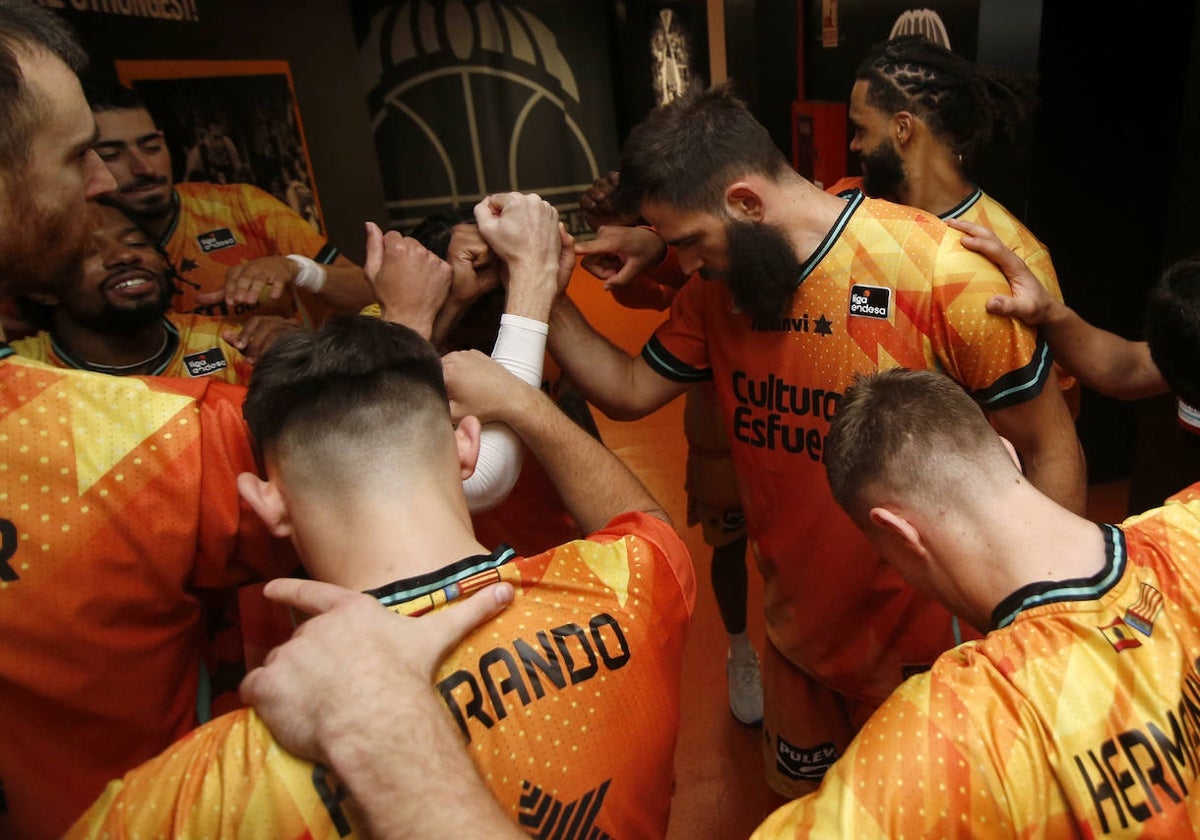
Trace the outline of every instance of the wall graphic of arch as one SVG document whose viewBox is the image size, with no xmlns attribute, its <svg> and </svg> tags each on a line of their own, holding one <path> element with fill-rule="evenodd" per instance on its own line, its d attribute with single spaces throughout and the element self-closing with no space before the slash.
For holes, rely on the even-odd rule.
<svg viewBox="0 0 1200 840">
<path fill-rule="evenodd" d="M 368 105 L 383 177 L 391 227 L 407 230 L 431 212 L 470 205 L 489 193 L 511 190 L 541 193 L 567 215 L 569 227 L 578 227 L 577 198 L 601 172 L 597 151 L 615 159 L 614 138 L 589 136 L 584 100 L 587 89 L 571 65 L 570 48 L 586 44 L 590 32 L 554 32 L 528 9 L 508 0 L 405 0 L 376 9 L 359 50 L 368 88 Z"/>
</svg>

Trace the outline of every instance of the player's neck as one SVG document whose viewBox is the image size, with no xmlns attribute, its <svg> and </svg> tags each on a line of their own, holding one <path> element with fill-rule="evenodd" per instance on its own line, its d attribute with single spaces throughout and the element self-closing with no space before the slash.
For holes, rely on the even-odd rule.
<svg viewBox="0 0 1200 840">
<path fill-rule="evenodd" d="M 789 181 L 785 189 L 781 190 L 777 209 L 765 221 L 775 224 L 786 232 L 794 245 L 798 259 L 802 262 L 807 261 L 822 243 L 847 207 L 846 201 L 821 189 L 797 176 L 797 180 Z"/>
<path fill-rule="evenodd" d="M 489 553 L 489 549 L 475 539 L 465 501 L 459 506 L 452 493 L 440 493 L 435 490 L 383 497 L 344 499 L 328 504 L 329 494 L 322 494 L 326 502 L 313 508 L 293 510 L 297 546 L 308 572 L 315 578 L 360 591 L 377 588 L 400 580 L 430 573 L 469 556 Z"/>
<path fill-rule="evenodd" d="M 1014 592 L 1028 585 L 1091 577 L 1103 568 L 1106 558 L 1103 534 L 1095 524 L 1061 507 L 1044 496 L 1025 480 L 1006 492 L 994 495 L 987 502 L 989 514 L 978 531 L 978 543 L 971 552 L 971 577 L 974 583 L 974 607 L 984 622 L 980 627 L 990 627 L 992 614 L 998 604 Z"/>
<path fill-rule="evenodd" d="M 905 160 L 905 180 L 900 190 L 901 203 L 941 216 L 953 209 L 969 196 L 975 187 L 965 176 L 955 155 L 940 145 L 935 152 L 915 155 Z"/>
<path fill-rule="evenodd" d="M 77 361 L 82 363 L 90 369 L 116 375 L 140 375 L 150 373 L 166 349 L 170 336 L 161 317 L 146 326 L 122 335 L 116 335 L 100 332 L 75 321 L 58 309 L 55 314 L 52 332 L 57 343 Z"/>
</svg>

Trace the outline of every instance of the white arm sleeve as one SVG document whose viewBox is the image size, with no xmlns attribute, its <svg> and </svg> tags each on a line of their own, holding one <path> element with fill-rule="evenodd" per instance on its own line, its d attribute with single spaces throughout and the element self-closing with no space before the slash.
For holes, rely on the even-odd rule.
<svg viewBox="0 0 1200 840">
<path fill-rule="evenodd" d="M 522 445 L 518 435 L 504 423 L 494 422 L 485 425 L 481 431 L 480 450 L 475 472 L 462 484 L 471 513 L 486 511 L 502 502 L 512 490 L 520 473 L 522 458 Z M 501 318 L 500 330 L 491 357 L 508 371 L 533 387 L 540 387 L 548 326 L 542 322 L 516 315 L 505 314 Z"/>
</svg>

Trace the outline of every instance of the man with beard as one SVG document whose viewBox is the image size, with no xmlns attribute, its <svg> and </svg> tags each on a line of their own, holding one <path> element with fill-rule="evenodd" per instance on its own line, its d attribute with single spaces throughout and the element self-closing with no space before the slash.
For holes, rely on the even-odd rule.
<svg viewBox="0 0 1200 840">
<path fill-rule="evenodd" d="M 126 88 L 88 91 L 99 132 L 96 149 L 118 183 L 112 200 L 152 235 L 170 257 L 179 274 L 172 308 L 179 312 L 216 315 L 281 314 L 319 323 L 330 311 L 355 312 L 374 301 L 361 268 L 350 262 L 285 204 L 250 184 L 174 183 L 170 153 L 161 130 L 134 91 Z"/>
<path fill-rule="evenodd" d="M 256 469 L 240 415 L 241 390 L 209 379 L 140 379 L 58 369 L 18 357 L 0 341 L 0 636 L 0 837 L 57 837 L 113 777 L 157 753 L 196 725 L 203 623 L 196 590 L 219 589 L 290 571 L 296 561 L 288 548 L 273 540 L 232 491 L 238 473 Z M 59 19 L 25 0 L 0 0 L 0 290 L 13 295 L 40 293 L 63 297 L 78 283 L 91 228 L 86 201 L 115 188 L 112 177 L 92 149 L 96 126 L 76 77 L 87 58 Z"/>
<path fill-rule="evenodd" d="M 871 197 L 882 198 L 935 213 L 943 220 L 958 219 L 987 227 L 1024 260 L 1053 299 L 1062 303 L 1063 297 L 1048 249 L 1010 212 L 971 181 L 970 174 L 980 153 L 997 140 L 1016 143 L 1033 96 L 1023 78 L 996 68 L 977 65 L 920 36 L 904 36 L 876 46 L 859 65 L 850 98 L 849 121 L 855 130 L 849 147 L 860 155 L 862 177 L 839 180 L 829 191 L 849 198 L 858 188 Z M 1056 366 L 1060 385 L 1074 413 L 1078 412 L 1079 389 L 1075 379 Z"/>
<path fill-rule="evenodd" d="M 986 316 L 984 302 L 1008 286 L 994 266 L 959 245 L 959 236 L 927 213 L 858 195 L 848 202 L 815 187 L 792 170 L 764 129 L 724 85 L 659 108 L 631 133 L 621 157 L 621 190 L 640 201 L 641 214 L 676 251 L 684 271 L 697 274 L 675 295 L 669 320 L 657 330 L 638 358 L 630 358 L 598 335 L 566 298 L 558 298 L 551 318 L 550 349 L 592 403 L 616 419 L 634 419 L 658 408 L 696 382 L 714 380 L 733 454 L 749 532 L 764 579 L 769 644 L 764 659 L 764 757 L 772 786 L 788 797 L 810 791 L 869 714 L 901 681 L 971 632 L 941 606 L 911 590 L 877 555 L 829 495 L 822 469 L 824 438 L 839 401 L 856 374 L 898 366 L 941 369 L 962 384 L 1021 453 L 1034 485 L 1073 511 L 1084 508 L 1083 462 L 1065 404 L 1055 386 L 1048 351 L 1031 329 L 1008 319 Z"/>
<path fill-rule="evenodd" d="M 89 205 L 87 214 L 93 228 L 78 282 L 60 296 L 33 292 L 20 301 L 26 319 L 42 328 L 38 334 L 10 345 L 19 355 L 58 366 L 118 375 L 159 375 L 197 378 L 210 376 L 234 384 L 247 384 L 251 365 L 239 346 L 254 358 L 281 329 L 295 328 L 295 323 L 270 316 L 256 316 L 237 328 L 224 327 L 221 319 L 167 312 L 172 294 L 170 263 L 144 232 L 119 209 L 102 202 Z"/>
</svg>

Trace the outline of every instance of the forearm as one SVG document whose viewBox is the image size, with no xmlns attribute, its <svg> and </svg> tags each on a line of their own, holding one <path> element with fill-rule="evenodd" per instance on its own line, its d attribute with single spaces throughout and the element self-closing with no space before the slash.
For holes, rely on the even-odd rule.
<svg viewBox="0 0 1200 840">
<path fill-rule="evenodd" d="M 1144 342 L 1133 342 L 1090 324 L 1063 303 L 1055 302 L 1050 307 L 1039 329 L 1055 358 L 1064 369 L 1073 374 L 1085 385 L 1107 396 L 1129 400 L 1167 392 L 1168 387 L 1150 356 L 1148 345 Z"/>
<path fill-rule="evenodd" d="M 549 322 L 552 305 L 558 293 L 557 280 L 558 264 L 549 264 L 540 266 L 510 266 L 510 275 L 507 289 L 505 313 L 520 316 L 545 323 Z"/>
<path fill-rule="evenodd" d="M 545 394 L 532 388 L 521 388 L 506 407 L 501 419 L 515 431 L 538 459 L 558 491 L 567 509 L 587 533 L 600 529 L 617 515 L 631 511 L 647 512 L 670 521 L 658 503 L 640 481 L 618 457 L 561 412 Z"/>
<path fill-rule="evenodd" d="M 444 705 L 431 690 L 407 701 L 402 713 L 409 721 L 402 728 L 406 735 L 405 739 L 390 739 L 387 749 L 380 749 L 379 741 L 372 734 L 368 742 L 352 737 L 331 738 L 330 760 L 336 773 L 351 792 L 356 811 L 370 836 L 386 840 L 409 838 L 457 840 L 462 837 L 487 837 L 516 840 L 525 837 L 496 803 L 464 749 L 461 734 L 451 720 Z"/>
<path fill-rule="evenodd" d="M 357 313 L 364 307 L 374 302 L 374 297 L 363 270 L 349 261 L 339 257 L 333 264 L 325 266 L 325 282 L 316 294 L 321 300 L 340 313 Z"/>
<path fill-rule="evenodd" d="M 1063 507 L 1080 515 L 1086 515 L 1086 468 L 1082 449 L 1075 435 L 1071 434 L 1055 445 L 1021 450 L 1026 474 L 1029 481 L 1043 493 Z"/>
<path fill-rule="evenodd" d="M 491 509 L 504 500 L 512 490 L 518 480 L 522 464 L 521 442 L 511 428 L 502 423 L 488 423 L 483 427 L 476 469 L 463 485 L 470 511 L 476 513 Z M 544 323 L 505 313 L 491 357 L 509 372 L 534 388 L 540 388 L 545 352 L 546 329 Z"/>
<path fill-rule="evenodd" d="M 645 416 L 685 390 L 685 386 L 680 386 L 671 393 L 651 395 L 640 393 L 637 377 L 637 360 L 596 332 L 571 300 L 565 295 L 560 295 L 552 308 L 548 344 L 551 355 L 587 400 L 609 417 L 616 420 L 632 420 Z"/>
</svg>

